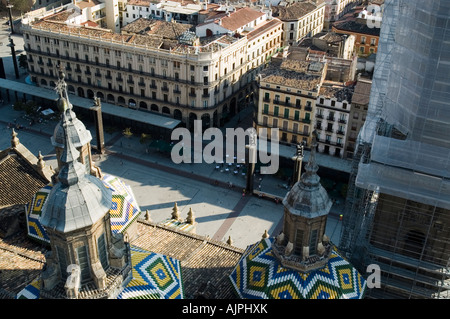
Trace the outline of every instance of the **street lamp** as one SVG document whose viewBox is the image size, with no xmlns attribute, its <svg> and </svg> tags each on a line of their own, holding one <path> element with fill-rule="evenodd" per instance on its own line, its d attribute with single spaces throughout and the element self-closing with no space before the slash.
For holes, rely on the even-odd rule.
<svg viewBox="0 0 450 319">
<path fill-rule="evenodd" d="M 8 10 L 10 26 L 11 30 L 11 34 L 14 34 L 14 29 L 12 17 L 12 9 L 14 6 L 12 4 L 11 5 L 9 0 L 7 0 L 7 4 L 6 7 Z"/>
<path fill-rule="evenodd" d="M 297 182 L 300 180 L 302 164 L 302 162 L 304 155 L 304 146 L 303 142 L 297 145 L 296 146 L 296 153 L 292 158 L 293 161 L 295 161 L 294 172 L 292 180 L 291 185 L 292 186 Z"/>
<path fill-rule="evenodd" d="M 15 48 L 14 50 L 15 45 L 12 38 L 11 39 L 11 35 L 9 35 L 9 42 L 10 42 L 7 46 L 11 48 L 11 53 L 13 61 L 14 68 L 16 77 L 16 79 L 18 79 L 20 78 L 19 73 L 17 62 Z"/>
</svg>

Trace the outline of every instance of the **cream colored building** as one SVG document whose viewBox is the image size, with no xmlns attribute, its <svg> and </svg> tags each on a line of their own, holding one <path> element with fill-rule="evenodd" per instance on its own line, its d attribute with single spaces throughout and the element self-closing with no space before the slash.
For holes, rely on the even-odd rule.
<svg viewBox="0 0 450 319">
<path fill-rule="evenodd" d="M 335 156 L 343 159 L 345 155 L 345 147 L 347 140 L 347 130 L 351 109 L 351 104 L 353 92 L 353 86 L 347 86 L 341 83 L 325 81 L 321 87 L 318 98 L 316 102 L 315 126 L 318 136 L 318 152 Z"/>
<path fill-rule="evenodd" d="M 296 44 L 305 37 L 311 37 L 322 31 L 323 27 L 325 10 L 325 2 L 322 0 L 317 0 L 313 1 L 304 1 L 294 2 L 285 6 L 276 6 L 272 8 L 273 16 L 279 18 L 283 23 L 283 46 L 291 45 L 291 46 Z"/>
<path fill-rule="evenodd" d="M 326 64 L 319 62 L 311 62 L 292 59 L 286 58 L 282 58 L 278 61 L 274 60 L 269 67 L 262 72 L 259 81 L 259 88 L 258 109 L 255 123 L 255 127 L 258 133 L 260 128 L 266 128 L 270 137 L 272 128 L 279 128 L 279 139 L 280 143 L 289 144 L 297 144 L 304 141 L 306 147 L 310 147 L 312 135 L 311 134 L 314 129 L 314 121 L 317 97 L 319 96 L 319 91 L 326 73 Z"/>
<path fill-rule="evenodd" d="M 146 112 L 152 112 L 180 120 L 191 128 L 195 119 L 203 119 L 203 127 L 218 126 L 222 125 L 228 116 L 234 114 L 247 103 L 246 98 L 252 94 L 252 81 L 267 60 L 281 45 L 282 22 L 267 15 L 253 28 L 244 30 L 238 34 L 232 33 L 219 34 L 212 38 L 206 39 L 200 38 L 189 29 L 190 25 L 157 20 L 136 21 L 136 26 L 127 24 L 127 32 L 117 33 L 97 25 L 88 19 L 76 26 L 67 23 L 68 17 L 73 18 L 70 13 L 63 10 L 58 12 L 50 12 L 47 16 L 23 20 L 24 46 L 27 53 L 31 78 L 39 87 L 54 87 L 57 75 L 58 65 L 64 66 L 69 93 L 88 98 L 99 97 L 102 101 Z M 240 15 L 248 11 L 240 9 L 216 22 L 226 24 L 227 20 L 246 22 Z"/>
</svg>

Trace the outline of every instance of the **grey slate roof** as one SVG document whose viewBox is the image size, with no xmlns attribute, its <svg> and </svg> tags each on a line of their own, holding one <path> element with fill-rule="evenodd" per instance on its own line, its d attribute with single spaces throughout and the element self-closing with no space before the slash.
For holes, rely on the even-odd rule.
<svg viewBox="0 0 450 319">
<path fill-rule="evenodd" d="M 60 126 L 63 134 L 64 150 L 61 156 L 62 167 L 58 176 L 58 181 L 50 192 L 42 210 L 42 215 L 40 221 L 44 227 L 49 228 L 65 233 L 92 225 L 103 217 L 110 210 L 112 199 L 112 191 L 108 188 L 97 178 L 86 174 L 86 167 L 78 161 L 79 153 L 75 146 L 75 142 L 79 136 L 74 128 L 73 122 L 77 120 L 75 114 L 71 111 L 70 102 L 63 96 L 63 92 L 60 90 L 60 98 L 57 103 L 64 109 Z M 63 73 L 60 80 L 64 82 Z"/>
</svg>

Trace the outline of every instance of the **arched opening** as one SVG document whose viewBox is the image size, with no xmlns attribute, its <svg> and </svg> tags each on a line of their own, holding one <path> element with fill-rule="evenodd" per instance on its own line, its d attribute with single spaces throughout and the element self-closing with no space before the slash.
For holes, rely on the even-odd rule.
<svg viewBox="0 0 450 319">
<path fill-rule="evenodd" d="M 202 125 L 202 129 L 205 129 L 210 127 L 210 117 L 209 113 L 204 113 L 204 115 L 203 113 L 201 117 Z"/>
<path fill-rule="evenodd" d="M 142 110 L 143 109 L 147 110 L 147 103 L 143 101 L 142 100 L 139 104 L 139 106 Z"/>
<path fill-rule="evenodd" d="M 75 94 L 75 89 L 73 85 L 68 85 L 68 93 L 73 94 Z"/>
<path fill-rule="evenodd" d="M 95 96 L 93 91 L 89 89 L 87 91 L 87 95 L 88 99 L 93 99 L 94 97 Z"/>
<path fill-rule="evenodd" d="M 110 103 L 114 103 L 115 101 L 115 99 L 113 95 L 112 94 L 108 94 L 107 97 L 107 102 Z"/>
<path fill-rule="evenodd" d="M 206 36 L 209 37 L 213 36 L 213 31 L 212 30 L 208 28 L 207 30 L 206 28 Z"/>
<path fill-rule="evenodd" d="M 97 97 L 101 99 L 103 102 L 104 100 L 104 94 L 101 92 L 97 92 Z"/>
<path fill-rule="evenodd" d="M 229 110 L 231 116 L 234 116 L 237 112 L 237 102 L 236 98 L 234 98 L 230 101 L 230 105 Z"/>
<path fill-rule="evenodd" d="M 180 110 L 176 109 L 175 108 L 173 115 L 174 115 L 174 119 L 176 119 L 182 121 L 182 112 Z"/>
<path fill-rule="evenodd" d="M 125 99 L 121 96 L 119 96 L 117 101 L 119 105 L 124 106 L 125 104 Z"/>
<path fill-rule="evenodd" d="M 221 115 L 220 120 L 220 126 L 223 126 L 226 121 L 228 121 L 229 117 L 228 107 L 227 104 L 223 104 L 225 105 L 223 106 Z"/>
<path fill-rule="evenodd" d="M 40 84 L 46 86 L 48 85 L 46 80 L 45 79 L 41 79 Z"/>
<path fill-rule="evenodd" d="M 194 129 L 194 121 L 197 120 L 197 115 L 194 113 L 190 113 L 189 116 L 188 125 L 189 123 L 189 129 L 192 130 Z"/>
<path fill-rule="evenodd" d="M 132 108 L 136 108 L 136 101 L 133 99 L 129 99 L 128 104 L 129 107 Z"/>
<path fill-rule="evenodd" d="M 151 111 L 158 112 L 159 112 L 159 109 L 157 105 L 155 104 L 151 104 Z"/>
<path fill-rule="evenodd" d="M 50 85 L 52 88 L 56 87 L 56 85 L 54 81 L 50 81 Z"/>
<path fill-rule="evenodd" d="M 80 87 L 79 86 L 77 90 L 78 96 L 79 96 L 84 98 L 85 96 L 84 89 Z"/>
<path fill-rule="evenodd" d="M 218 113 L 216 109 L 213 114 L 213 127 L 217 127 L 218 125 Z"/>
<path fill-rule="evenodd" d="M 165 114 L 170 115 L 170 109 L 167 107 L 163 107 L 162 109 L 162 113 Z"/>
</svg>

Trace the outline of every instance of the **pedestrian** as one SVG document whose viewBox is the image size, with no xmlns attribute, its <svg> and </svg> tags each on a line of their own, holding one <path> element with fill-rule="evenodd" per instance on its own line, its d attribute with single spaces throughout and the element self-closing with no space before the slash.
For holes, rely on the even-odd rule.
<svg viewBox="0 0 450 319">
<path fill-rule="evenodd" d="M 120 164 L 121 165 L 123 165 L 123 161 L 121 159 Z"/>
</svg>

